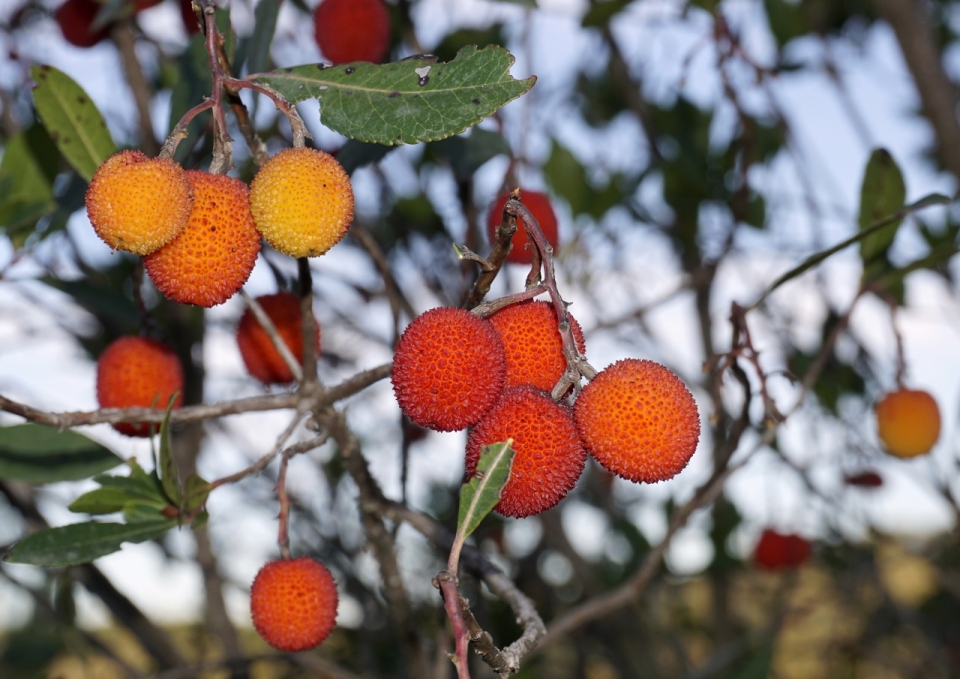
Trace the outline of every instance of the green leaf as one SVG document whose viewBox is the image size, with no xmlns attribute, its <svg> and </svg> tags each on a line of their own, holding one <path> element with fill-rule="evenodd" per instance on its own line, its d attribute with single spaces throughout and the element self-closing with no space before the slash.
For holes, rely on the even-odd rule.
<svg viewBox="0 0 960 679">
<path fill-rule="evenodd" d="M 394 147 L 371 143 L 366 143 L 351 139 L 347 141 L 336 154 L 336 159 L 348 174 L 352 174 L 357 168 L 382 160 Z"/>
<path fill-rule="evenodd" d="M 173 129 L 179 122 L 185 113 L 202 100 L 204 96 L 209 96 L 212 88 L 212 79 L 203 34 L 197 34 L 192 37 L 187 49 L 179 57 L 177 67 L 178 78 L 172 89 L 171 95 L 169 128 Z M 187 129 L 189 140 L 195 141 L 201 133 L 207 112 L 194 117 Z M 178 147 L 173 159 L 183 161 L 190 153 L 191 148 L 195 144 L 181 143 Z"/>
<path fill-rule="evenodd" d="M 551 153 L 544 168 L 544 173 L 549 184 L 557 195 L 567 200 L 574 215 L 587 214 L 597 219 L 603 216 L 609 209 L 622 202 L 624 197 L 614 181 L 609 181 L 604 189 L 598 190 L 592 185 L 583 166 L 570 151 L 554 141 Z"/>
<path fill-rule="evenodd" d="M 479 50 L 472 45 L 460 50 L 454 60 L 448 63 L 437 63 L 430 58 L 417 57 L 382 65 L 358 62 L 328 68 L 323 64 L 308 64 L 248 77 L 251 81 L 271 87 L 294 104 L 313 97 L 321 101 L 321 122 L 331 129 L 353 139 L 389 145 L 434 141 L 462 132 L 530 89 L 536 81 L 535 75 L 519 82 L 508 73 L 515 58 L 503 48 L 492 46 Z"/>
<path fill-rule="evenodd" d="M 462 540 L 469 536 L 479 525 L 482 520 L 499 502 L 504 487 L 508 481 L 515 453 L 512 448 L 513 438 L 506 441 L 493 444 L 484 447 L 477 465 L 476 472 L 469 482 L 462 485 L 457 526 L 457 537 Z"/>
<path fill-rule="evenodd" d="M 161 504 L 166 504 L 167 500 L 159 483 L 155 476 L 146 472 L 136 460 L 131 459 L 127 462 L 131 469 L 130 476 L 117 476 L 99 475 L 93 480 L 105 488 L 114 488 L 122 490 L 132 498 L 145 500 Z"/>
<path fill-rule="evenodd" d="M 40 124 L 32 127 L 9 140 L 5 146 L 0 168 L 0 229 L 12 238 L 17 232 L 27 231 L 20 244 L 32 230 L 37 221 L 56 207 L 53 190 L 58 155 L 49 136 Z"/>
<path fill-rule="evenodd" d="M 35 105 L 45 128 L 63 155 L 84 179 L 89 181 L 98 167 L 115 152 L 116 148 L 102 115 L 84 90 L 66 74 L 49 65 L 34 65 L 31 69 L 31 76 L 37 83 L 33 91 Z"/>
<path fill-rule="evenodd" d="M 125 522 L 130 525 L 137 524 L 148 524 L 160 521 L 168 520 L 169 517 L 165 516 L 163 512 L 165 508 L 171 506 L 165 503 L 160 503 L 137 500 L 133 500 L 125 504 L 123 508 L 123 517 Z"/>
<path fill-rule="evenodd" d="M 68 507 L 69 511 L 97 515 L 114 513 L 123 510 L 125 504 L 135 499 L 123 489 L 111 487 L 101 487 L 85 493 L 72 502 Z"/>
<path fill-rule="evenodd" d="M 238 55 L 234 68 L 236 73 L 245 63 L 247 72 L 255 73 L 267 68 L 270 55 L 270 48 L 276 28 L 281 2 L 258 2 L 255 8 L 254 31 L 249 38 L 241 42 L 238 48 Z"/>
<path fill-rule="evenodd" d="M 106 447 L 78 433 L 71 431 L 59 431 L 55 428 L 30 423 L 0 428 L 0 478 L 37 484 L 84 479 L 117 466 L 123 461 Z"/>
<path fill-rule="evenodd" d="M 196 474 L 192 474 L 186 479 L 183 503 L 181 510 L 183 513 L 188 514 L 203 506 L 207 499 L 212 488 L 209 482 Z"/>
<path fill-rule="evenodd" d="M 632 0 L 605 0 L 607 1 L 596 2 L 591 4 L 590 8 L 583 17 L 581 24 L 584 28 L 599 27 L 604 27 L 617 14 L 624 10 L 627 6 L 631 4 Z"/>
<path fill-rule="evenodd" d="M 130 525 L 115 523 L 85 522 L 39 531 L 19 542 L 4 556 L 4 561 L 46 567 L 61 567 L 81 564 L 120 550 L 123 542 L 137 543 L 159 537 L 177 525 L 176 521 L 164 520 L 155 522 Z"/>
<path fill-rule="evenodd" d="M 178 471 L 172 457 L 169 419 L 177 394 L 176 392 L 170 396 L 165 415 L 160 428 L 160 440 L 159 461 L 157 471 L 165 494 L 170 504 L 179 507 L 182 500 Z"/>
<path fill-rule="evenodd" d="M 458 179 L 468 179 L 484 164 L 498 155 L 510 155 L 510 148 L 506 141 L 499 133 L 475 128 L 467 138 L 459 135 L 428 144 L 428 150 L 448 163 Z"/>
<path fill-rule="evenodd" d="M 880 219 L 897 211 L 905 203 L 906 189 L 902 174 L 896 162 L 885 149 L 875 149 L 871 155 L 867 164 L 861 189 L 861 198 L 858 224 L 861 231 L 869 227 Z M 887 268 L 884 256 L 894 240 L 898 228 L 902 222 L 902 218 L 892 221 L 883 228 L 864 237 L 860 242 L 860 252 L 864 265 L 864 281 L 870 280 Z"/>
<path fill-rule="evenodd" d="M 209 520 L 209 514 L 206 510 L 202 510 L 204 511 L 199 512 L 190 525 L 193 530 L 199 530 L 205 527 Z"/>
</svg>

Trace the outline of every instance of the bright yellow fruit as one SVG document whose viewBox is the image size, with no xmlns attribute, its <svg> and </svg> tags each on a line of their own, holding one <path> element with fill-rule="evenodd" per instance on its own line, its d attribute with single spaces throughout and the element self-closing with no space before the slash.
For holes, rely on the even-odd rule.
<svg viewBox="0 0 960 679">
<path fill-rule="evenodd" d="M 901 388 L 885 395 L 875 406 L 878 428 L 878 434 L 888 453 L 901 458 L 911 458 L 928 453 L 939 438 L 941 422 L 938 406 L 933 397 L 926 391 L 905 389 Z"/>
<path fill-rule="evenodd" d="M 324 254 L 344 237 L 353 219 L 354 211 L 354 198 L 350 178 L 340 164 L 330 155 L 322 151 L 304 148 L 291 148 L 276 154 L 263 165 L 251 183 L 250 203 L 256 226 L 269 244 L 279 251 L 294 257 L 312 257 Z"/>
</svg>

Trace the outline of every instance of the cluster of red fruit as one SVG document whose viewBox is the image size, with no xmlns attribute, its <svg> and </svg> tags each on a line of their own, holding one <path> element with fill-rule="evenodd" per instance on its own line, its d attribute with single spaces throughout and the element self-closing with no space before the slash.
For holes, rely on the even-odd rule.
<svg viewBox="0 0 960 679">
<path fill-rule="evenodd" d="M 461 309 L 441 307 L 423 313 L 406 328 L 396 348 L 392 374 L 394 392 L 401 409 L 416 424 L 439 431 L 454 431 L 472 427 L 466 447 L 466 473 L 473 476 L 483 446 L 513 438 L 515 455 L 511 474 L 495 510 L 504 516 L 527 517 L 555 506 L 576 485 L 589 451 L 602 466 L 628 480 L 653 483 L 671 478 L 683 469 L 696 449 L 701 425 L 695 401 L 680 379 L 666 368 L 649 360 L 622 359 L 597 375 L 575 398 L 573 407 L 553 401 L 549 394 L 568 368 L 555 307 L 539 300 L 509 305 L 485 319 Z M 585 353 L 582 331 L 574 318 L 567 315 L 579 353 Z"/>
<path fill-rule="evenodd" d="M 354 201 L 350 178 L 335 159 L 323 151 L 295 147 L 280 152 L 263 164 L 249 187 L 240 180 L 197 170 L 184 171 L 175 161 L 163 157 L 151 158 L 136 150 L 121 151 L 107 159 L 96 171 L 86 194 L 87 214 L 98 236 L 112 248 L 142 255 L 147 273 L 160 292 L 174 301 L 208 307 L 223 303 L 243 286 L 255 264 L 263 236 L 276 250 L 295 257 L 320 256 L 343 238 L 353 219 Z"/>
<path fill-rule="evenodd" d="M 177 394 L 172 407 L 177 408 L 182 404 L 183 374 L 181 363 L 172 349 L 161 342 L 143 337 L 127 336 L 115 341 L 100 355 L 97 366 L 97 397 L 101 408 L 149 407 L 166 408 L 172 395 Z M 251 311 L 247 308 L 237 325 L 236 338 L 242 359 L 249 373 L 264 384 L 287 384 L 294 380 L 293 374 L 278 352 L 270 337 Z M 275 327 L 279 336 L 298 362 L 302 362 L 303 350 L 300 300 L 293 294 L 281 292 L 256 299 Z M 150 427 L 145 423 L 121 423 L 114 425 L 116 430 L 130 436 L 145 437 L 150 435 Z M 320 327 L 315 323 L 317 350 L 320 346 Z"/>
</svg>

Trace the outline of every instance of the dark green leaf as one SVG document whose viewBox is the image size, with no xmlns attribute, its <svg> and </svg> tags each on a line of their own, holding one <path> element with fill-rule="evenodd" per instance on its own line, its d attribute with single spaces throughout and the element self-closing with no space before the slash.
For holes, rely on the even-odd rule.
<svg viewBox="0 0 960 679">
<path fill-rule="evenodd" d="M 493 0 L 494 2 L 498 2 L 506 4 L 515 4 L 523 6 L 532 8 L 536 8 L 537 4 L 536 0 Z"/>
<path fill-rule="evenodd" d="M 190 525 L 193 530 L 199 530 L 205 527 L 209 520 L 209 514 L 206 510 L 202 510 L 204 511 L 199 512 Z"/>
<path fill-rule="evenodd" d="M 351 139 L 346 142 L 336 155 L 338 161 L 347 173 L 351 174 L 360 167 L 380 161 L 394 147 L 371 143 L 366 143 Z"/>
<path fill-rule="evenodd" d="M 592 3 L 590 8 L 584 16 L 582 20 L 582 26 L 586 28 L 605 26 L 617 14 L 624 10 L 627 6 L 631 4 L 632 0 L 607 0 L 604 1 Z"/>
<path fill-rule="evenodd" d="M 134 500 L 125 504 L 123 508 L 123 517 L 126 524 L 148 524 L 166 520 L 170 518 L 163 514 L 164 508 L 171 506 L 164 503 L 158 503 L 138 500 Z"/>
<path fill-rule="evenodd" d="M 621 203 L 623 197 L 621 192 L 614 181 L 609 181 L 605 187 L 599 190 L 592 185 L 583 166 L 570 151 L 554 141 L 552 150 L 544 169 L 547 181 L 558 196 L 567 200 L 574 215 L 587 214 L 597 219 L 603 216 L 610 208 Z"/>
<path fill-rule="evenodd" d="M 72 502 L 68 507 L 70 511 L 97 515 L 108 514 L 121 511 L 126 503 L 136 499 L 124 490 L 113 487 L 101 487 L 85 493 Z"/>
<path fill-rule="evenodd" d="M 185 491 L 182 509 L 183 513 L 188 514 L 203 506 L 212 489 L 208 481 L 199 476 L 194 474 L 187 478 L 185 485 Z"/>
<path fill-rule="evenodd" d="M 163 490 L 170 504 L 176 507 L 180 507 L 182 496 L 178 471 L 172 456 L 172 450 L 169 419 L 177 394 L 175 393 L 170 396 L 165 415 L 160 427 L 160 444 L 158 468 L 157 472 L 160 478 Z"/>
<path fill-rule="evenodd" d="M 897 211 L 905 204 L 906 190 L 902 174 L 896 162 L 885 149 L 875 149 L 871 155 L 867 164 L 861 188 L 860 210 L 858 221 L 859 227 L 862 231 L 884 217 Z M 892 221 L 883 228 L 864 237 L 860 242 L 860 251 L 864 266 L 864 278 L 873 278 L 873 263 L 884 256 L 895 238 L 897 229 L 902 222 L 902 218 Z"/>
<path fill-rule="evenodd" d="M 428 146 L 428 150 L 438 157 L 448 162 L 457 178 L 463 180 L 468 179 L 484 164 L 498 155 L 510 155 L 510 148 L 506 141 L 499 133 L 480 129 L 473 129 L 469 136 L 455 136 L 436 142 L 431 142 Z"/>
<path fill-rule="evenodd" d="M 0 478 L 39 484 L 82 479 L 90 477 L 117 466 L 123 461 L 106 447 L 74 431 L 60 431 L 50 427 L 29 423 L 0 428 Z"/>
<path fill-rule="evenodd" d="M 470 480 L 461 487 L 460 502 L 457 526 L 457 536 L 461 541 L 470 535 L 479 525 L 482 520 L 499 502 L 503 489 L 509 478 L 515 452 L 512 448 L 513 439 L 507 441 L 484 446 L 477 464 L 476 472 Z"/>
<path fill-rule="evenodd" d="M 274 35 L 280 8 L 282 2 L 258 2 L 255 8 L 254 30 L 251 36 L 242 42 L 238 48 L 238 55 L 234 68 L 236 73 L 245 64 L 247 72 L 254 73 L 262 71 L 268 67 L 270 48 Z"/>
<path fill-rule="evenodd" d="M 211 93 L 212 79 L 202 33 L 192 37 L 187 50 L 178 59 L 178 78 L 172 89 L 169 128 L 173 129 L 179 122 L 185 113 Z M 202 130 L 204 117 L 208 114 L 204 113 L 194 118 L 188 127 L 189 141 L 195 141 Z M 174 158 L 180 162 L 190 154 L 191 143 L 180 143 Z"/>
<path fill-rule="evenodd" d="M 427 58 L 413 58 L 382 65 L 359 62 L 327 68 L 324 64 L 309 64 L 253 76 L 252 80 L 270 87 L 294 103 L 314 97 L 321 102 L 321 121 L 328 127 L 348 137 L 362 141 L 391 145 L 438 140 L 462 132 L 530 89 L 537 79 L 533 76 L 521 81 L 514 79 L 509 72 L 515 58 L 504 49 L 493 46 L 480 50 L 467 45 L 450 63 L 437 63 Z"/>
<path fill-rule="evenodd" d="M 505 41 L 500 24 L 494 24 L 487 29 L 461 29 L 447 35 L 440 44 L 433 50 L 433 54 L 442 62 L 452 61 L 464 46 L 473 45 L 482 48 L 489 45 L 504 45 Z"/>
<path fill-rule="evenodd" d="M 4 147 L 3 159 L 0 163 L 0 229 L 10 237 L 19 231 L 31 232 L 37 220 L 55 208 L 53 196 L 53 181 L 56 175 L 57 152 L 45 130 L 40 124 L 32 127 L 9 140 Z"/>
<path fill-rule="evenodd" d="M 37 83 L 33 91 L 34 101 L 43 124 L 52 139 L 63 155 L 84 179 L 89 181 L 100 164 L 115 152 L 116 148 L 100 112 L 83 89 L 67 75 L 49 65 L 36 65 L 31 68 L 31 76 Z"/>
<path fill-rule="evenodd" d="M 115 523 L 86 522 L 39 531 L 19 542 L 5 555 L 4 560 L 10 563 L 17 563 L 48 567 L 59 567 L 83 564 L 119 550 L 123 542 L 137 543 L 159 537 L 177 525 L 176 521 L 164 520 L 151 523 L 131 525 Z"/>
<path fill-rule="evenodd" d="M 105 488 L 115 488 L 123 491 L 133 498 L 149 501 L 160 504 L 165 504 L 167 500 L 159 483 L 155 476 L 142 469 L 136 460 L 131 459 L 127 462 L 131 469 L 130 476 L 115 476 L 103 475 L 97 476 L 93 480 Z"/>
</svg>

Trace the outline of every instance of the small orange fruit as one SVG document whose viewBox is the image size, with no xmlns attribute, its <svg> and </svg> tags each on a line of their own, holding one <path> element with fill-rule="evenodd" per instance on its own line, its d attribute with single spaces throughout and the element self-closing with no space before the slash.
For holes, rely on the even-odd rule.
<svg viewBox="0 0 960 679">
<path fill-rule="evenodd" d="M 285 254 L 295 257 L 314 257 L 324 254 L 344 237 L 354 217 L 354 197 L 349 176 L 333 156 L 322 151 L 305 148 L 289 148 L 278 153 L 262 165 L 251 183 L 250 204 L 257 228 L 272 247 Z"/>
<path fill-rule="evenodd" d="M 696 450 L 700 431 L 700 420 L 695 400 L 679 377 L 664 366 L 648 360 L 627 359 L 616 362 L 602 371 L 583 389 L 574 406 L 574 418 L 587 450 L 607 469 L 628 480 L 651 483 L 670 479 L 683 469 Z"/>
<path fill-rule="evenodd" d="M 182 367 L 175 353 L 167 346 L 157 341 L 142 337 L 129 336 L 119 338 L 107 347 L 99 358 L 97 366 L 97 397 L 101 408 L 152 407 L 165 409 L 172 394 L 178 392 L 174 405 L 175 409 L 182 404 L 183 381 Z M 150 435 L 150 426 L 146 423 L 119 423 L 112 425 L 116 430 L 129 436 L 145 437 Z M 159 426 L 154 424 L 153 430 L 158 432 Z"/>
<path fill-rule="evenodd" d="M 404 413 L 418 425 L 439 431 L 461 430 L 477 423 L 498 400 L 503 386 L 506 367 L 502 341 L 488 322 L 462 309 L 440 306 L 421 314 L 407 326 L 397 345 L 393 362 L 392 383 L 397 401 Z"/>
<path fill-rule="evenodd" d="M 148 157 L 139 151 L 125 150 L 112 155 L 96 170 L 86 193 L 86 205 L 89 218 L 98 236 L 112 248 L 146 256 L 173 240 L 186 226 L 194 201 L 190 183 L 180 165 L 169 159 Z"/>
<path fill-rule="evenodd" d="M 928 453 L 939 438 L 941 421 L 938 405 L 934 398 L 926 391 L 901 388 L 885 395 L 875 406 L 879 436 L 887 452 L 899 458 L 911 458 Z"/>
<path fill-rule="evenodd" d="M 488 319 L 503 341 L 507 368 L 505 387 L 516 386 L 527 384 L 543 391 L 550 392 L 565 372 L 567 364 L 563 351 L 562 339 L 559 333 L 556 311 L 552 305 L 542 300 L 513 304 L 494 313 Z M 586 351 L 582 330 L 572 315 L 567 314 L 578 350 L 582 355 Z"/>
<path fill-rule="evenodd" d="M 144 266 L 152 281 L 164 296 L 175 301 L 208 308 L 222 303 L 235 294 L 247 280 L 255 264 L 260 248 L 260 235 L 255 227 L 249 205 L 249 188 L 242 181 L 225 176 L 190 169 L 186 174 L 194 193 L 194 204 L 186 228 L 171 242 L 145 257 Z"/>
<path fill-rule="evenodd" d="M 294 380 L 294 376 L 274 345 L 270 337 L 260 324 L 251 310 L 247 307 L 240 320 L 237 330 L 237 340 L 242 359 L 249 373 L 264 384 L 288 384 Z M 287 292 L 280 292 L 255 298 L 275 326 L 279 335 L 298 362 L 303 363 L 302 323 L 299 297 Z M 316 346 L 319 353 L 320 346 L 320 325 L 315 321 L 316 333 Z"/>
<path fill-rule="evenodd" d="M 539 224 L 546 240 L 555 250 L 558 246 L 559 239 L 557 218 L 549 199 L 546 195 L 540 192 L 523 190 L 521 194 L 521 201 L 530 211 Z M 517 231 L 512 238 L 512 248 L 505 261 L 528 265 L 532 263 L 532 250 L 534 246 L 530 241 L 522 224 L 518 219 L 518 226 Z M 503 209 L 511 194 L 509 191 L 500 194 L 492 206 L 488 215 L 488 231 L 491 243 L 496 241 L 496 231 L 502 220 Z"/>
<path fill-rule="evenodd" d="M 262 638 L 276 649 L 287 652 L 298 652 L 315 647 L 327 638 L 335 625 L 338 601 L 338 593 L 334 579 L 325 566 L 310 557 L 303 556 L 298 558 L 277 560 L 268 563 L 258 572 L 251 586 L 251 612 L 253 624 Z"/>
<path fill-rule="evenodd" d="M 389 46 L 390 30 L 389 12 L 382 0 L 323 0 L 314 11 L 315 37 L 317 44 L 325 58 L 335 65 L 357 61 L 380 63 L 383 59 Z"/>
<path fill-rule="evenodd" d="M 754 563 L 760 568 L 766 570 L 784 570 L 794 568 L 800 565 L 810 557 L 812 552 L 810 542 L 800 536 L 792 534 L 781 534 L 769 528 L 764 530 L 753 554 Z"/>
<path fill-rule="evenodd" d="M 502 515 L 520 518 L 543 512 L 559 503 L 575 485 L 583 470 L 587 455 L 576 429 L 569 409 L 554 402 L 545 394 L 529 386 L 505 389 L 502 398 L 470 432 L 466 448 L 466 476 L 473 477 L 483 446 L 512 439 L 515 453 L 511 473 L 495 510 Z"/>
</svg>

